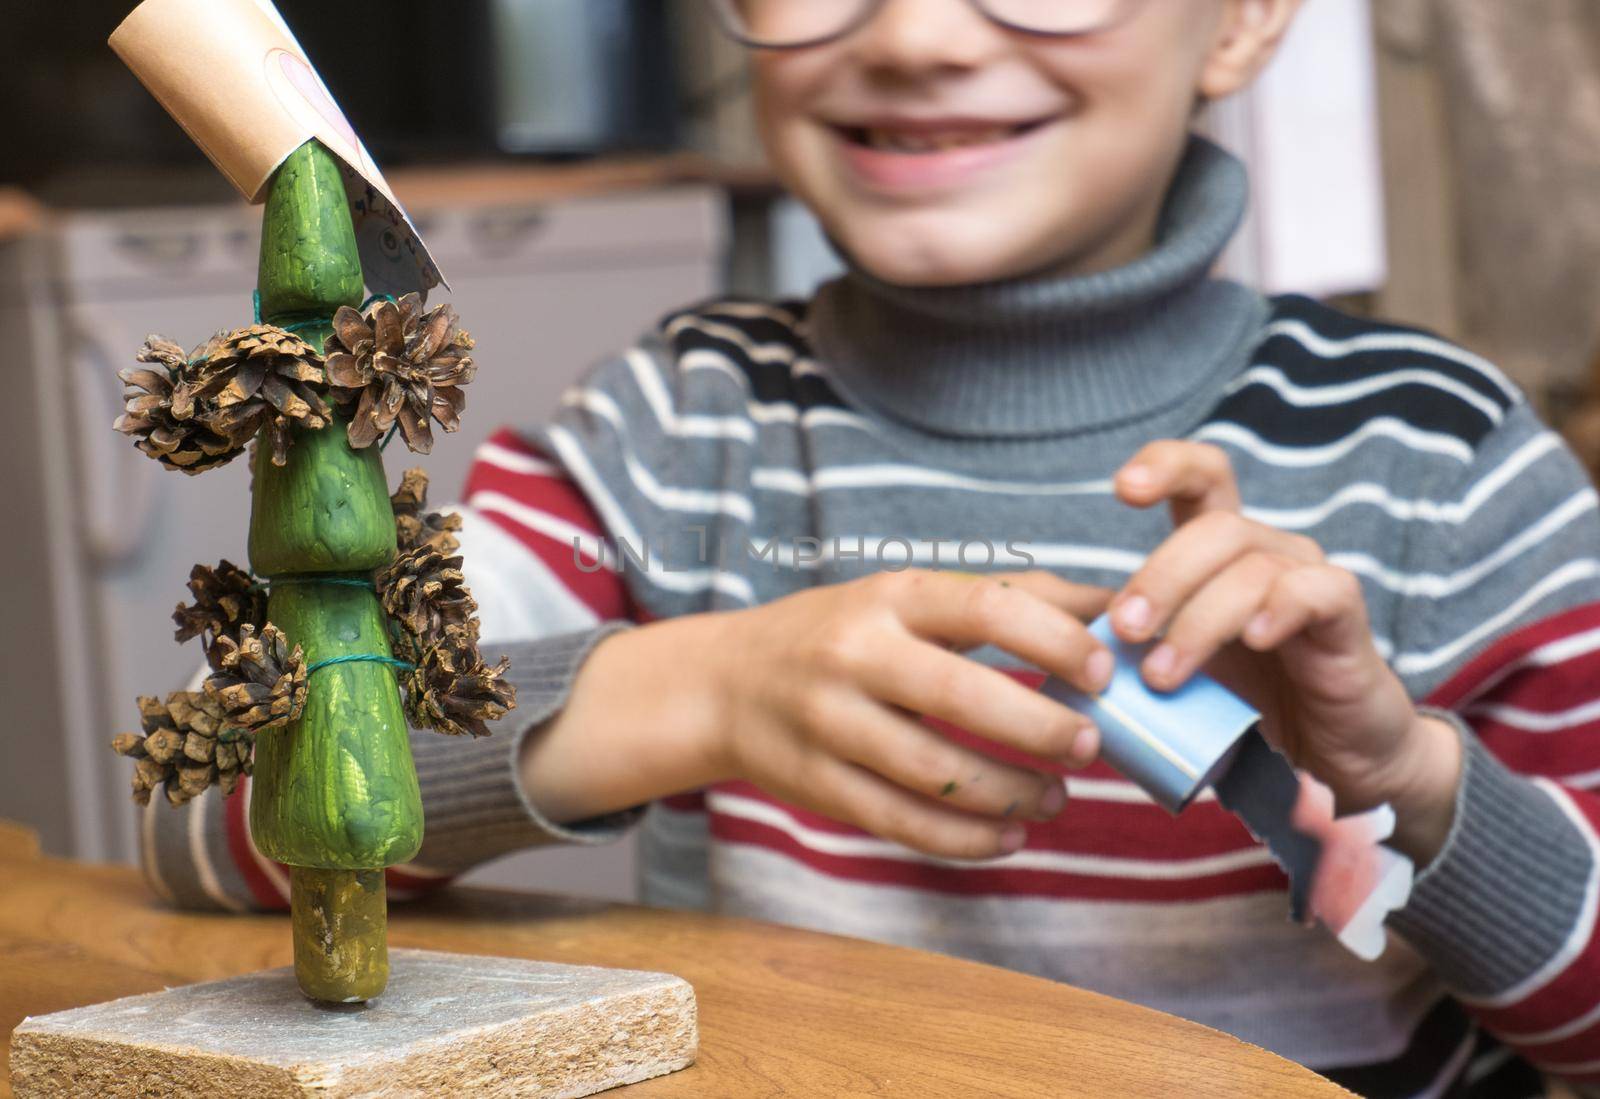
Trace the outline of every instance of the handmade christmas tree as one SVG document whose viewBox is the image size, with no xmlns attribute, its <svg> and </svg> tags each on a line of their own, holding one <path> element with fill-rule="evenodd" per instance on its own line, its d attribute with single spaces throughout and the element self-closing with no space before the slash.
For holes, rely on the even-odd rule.
<svg viewBox="0 0 1600 1099">
<path fill-rule="evenodd" d="M 409 469 L 391 501 L 380 452 L 391 437 L 424 454 L 432 448 L 431 423 L 455 431 L 474 370 L 473 343 L 448 304 L 426 309 L 419 295 L 368 300 L 339 164 L 315 139 L 288 156 L 271 183 L 264 213 L 256 324 L 214 337 L 192 353 L 152 336 L 123 378 L 129 387 L 128 409 L 116 424 L 141 450 L 173 470 L 201 474 L 253 450 L 249 573 L 226 561 L 191 572 L 192 601 L 174 612 L 179 641 L 200 637 L 211 672 L 202 689 L 139 700 L 142 732 L 116 737 L 115 750 L 135 758 L 134 794 L 143 803 L 156 792 L 179 806 L 215 784 L 231 796 L 242 773 L 255 775 L 249 825 L 260 852 L 289 866 L 297 980 L 307 996 L 334 1003 L 368 1000 L 383 991 L 388 976 L 383 868 L 414 857 L 424 832 L 420 796 L 406 724 L 479 737 L 514 704 L 512 688 L 479 655 L 476 607 L 462 580 L 451 518 L 425 513 L 426 475 Z"/>
</svg>

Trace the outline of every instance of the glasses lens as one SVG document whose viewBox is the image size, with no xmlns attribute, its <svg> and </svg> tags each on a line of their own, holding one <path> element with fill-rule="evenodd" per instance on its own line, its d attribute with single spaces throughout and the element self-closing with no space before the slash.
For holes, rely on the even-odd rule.
<svg viewBox="0 0 1600 1099">
<path fill-rule="evenodd" d="M 717 0 L 717 8 L 729 30 L 738 38 L 752 45 L 771 47 L 795 46 L 825 40 L 843 33 L 853 27 L 873 5 L 873 0 Z"/>
<path fill-rule="evenodd" d="M 1121 21 L 1136 0 L 980 0 L 980 5 L 991 17 L 1016 29 L 1041 34 L 1057 35 L 1080 34 L 1107 28 Z"/>
</svg>

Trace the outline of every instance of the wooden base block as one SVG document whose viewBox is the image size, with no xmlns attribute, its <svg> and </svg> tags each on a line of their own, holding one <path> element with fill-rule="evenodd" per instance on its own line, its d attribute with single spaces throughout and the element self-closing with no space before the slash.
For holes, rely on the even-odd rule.
<svg viewBox="0 0 1600 1099">
<path fill-rule="evenodd" d="M 300 993 L 289 968 L 137 996 L 22 1021 L 12 1036 L 11 1077 L 17 1099 L 70 1096 L 381 1097 L 450 1095 L 578 1097 L 678 1070 L 693 1063 L 697 1044 L 696 1003 L 688 983 L 665 974 L 410 950 L 394 950 L 387 992 L 368 1005 L 315 1005 Z"/>
</svg>

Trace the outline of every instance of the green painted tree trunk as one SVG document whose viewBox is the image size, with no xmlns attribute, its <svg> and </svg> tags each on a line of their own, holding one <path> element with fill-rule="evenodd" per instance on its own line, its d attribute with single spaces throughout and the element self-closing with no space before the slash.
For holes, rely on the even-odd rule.
<svg viewBox="0 0 1600 1099">
<path fill-rule="evenodd" d="M 251 806 L 251 834 L 263 854 L 290 865 L 296 972 L 303 992 L 318 1000 L 353 1003 L 378 995 L 387 983 L 386 922 L 382 867 L 409 860 L 423 837 L 421 802 L 395 670 L 379 661 L 357 661 L 324 666 L 309 676 L 305 709 L 297 722 L 257 735 Z M 381 607 L 369 587 L 325 583 L 329 579 L 366 580 L 395 554 L 395 525 L 378 448 L 351 450 L 343 420 L 326 429 L 297 433 L 285 467 L 273 466 L 268 446 L 257 446 L 249 552 L 253 571 L 272 580 L 268 618 L 303 649 L 308 666 L 337 656 L 391 656 Z M 364 280 L 337 162 L 314 140 L 292 154 L 275 176 L 266 204 L 258 285 L 264 322 L 298 325 L 301 336 L 320 347 L 339 305 L 360 306 Z"/>
</svg>

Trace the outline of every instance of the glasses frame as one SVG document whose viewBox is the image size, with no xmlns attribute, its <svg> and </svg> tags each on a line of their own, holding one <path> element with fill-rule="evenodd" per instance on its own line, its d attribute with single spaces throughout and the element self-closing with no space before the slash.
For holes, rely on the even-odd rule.
<svg viewBox="0 0 1600 1099">
<path fill-rule="evenodd" d="M 791 43 L 770 43 L 751 37 L 740 29 L 740 20 L 734 9 L 735 0 L 707 0 L 720 27 L 733 40 L 750 49 L 769 50 L 788 50 L 803 49 L 836 42 L 849 36 L 868 24 L 879 14 L 889 0 L 863 0 L 860 13 L 836 31 Z M 1128 20 L 1144 4 L 1146 0 L 1120 0 L 1121 10 L 1114 18 L 1090 28 L 1066 31 L 1042 30 L 1013 22 L 991 11 L 989 0 L 965 0 L 968 4 L 989 22 L 1008 31 L 1038 38 L 1063 39 L 1088 36 L 1108 30 Z"/>
</svg>

